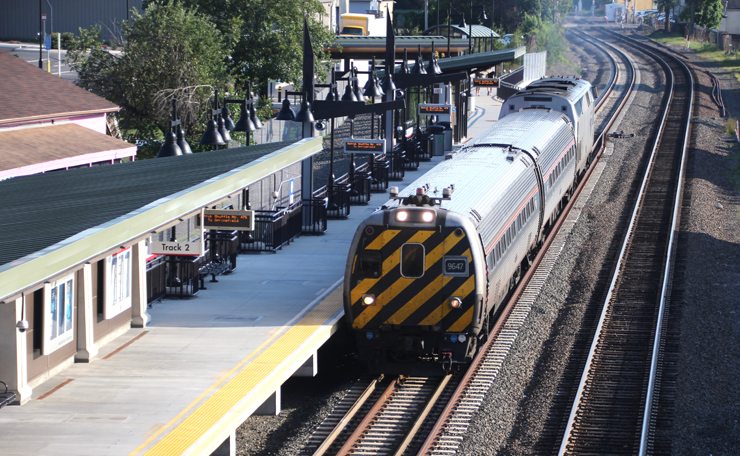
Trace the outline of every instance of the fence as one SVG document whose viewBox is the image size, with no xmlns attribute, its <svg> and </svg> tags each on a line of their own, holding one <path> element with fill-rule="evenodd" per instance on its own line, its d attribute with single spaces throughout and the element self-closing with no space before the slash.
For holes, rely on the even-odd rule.
<svg viewBox="0 0 740 456">
<path fill-rule="evenodd" d="M 240 241 L 242 252 L 275 252 L 280 249 L 301 233 L 303 222 L 302 207 L 302 203 L 298 203 L 286 208 L 279 208 L 275 211 L 263 210 L 255 210 L 255 229 L 251 232 L 243 232 Z"/>
</svg>

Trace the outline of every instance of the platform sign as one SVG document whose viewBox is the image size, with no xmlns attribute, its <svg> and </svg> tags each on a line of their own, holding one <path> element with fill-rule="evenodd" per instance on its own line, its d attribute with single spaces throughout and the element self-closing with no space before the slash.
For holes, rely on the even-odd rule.
<svg viewBox="0 0 740 456">
<path fill-rule="evenodd" d="M 235 210 L 205 210 L 203 228 L 207 230 L 227 230 L 250 231 L 254 231 L 254 211 L 250 210 L 245 210 L 241 211 Z"/>
<path fill-rule="evenodd" d="M 499 79 L 497 78 L 474 78 L 474 86 L 479 87 L 499 87 Z"/>
<path fill-rule="evenodd" d="M 385 153 L 385 139 L 344 139 L 344 153 L 365 154 L 381 154 Z"/>
<path fill-rule="evenodd" d="M 51 38 L 52 40 L 51 36 L 47 35 L 46 37 L 45 35 L 45 49 L 47 50 L 51 50 L 51 45 L 52 43 Z"/>
<path fill-rule="evenodd" d="M 187 242 L 181 241 L 163 241 L 151 240 L 149 244 L 150 254 L 165 255 L 195 256 L 199 256 L 203 253 L 202 240 L 192 241 Z"/>
<path fill-rule="evenodd" d="M 451 112 L 451 106 L 448 104 L 419 104 L 418 111 L 418 115 L 449 115 Z"/>
</svg>

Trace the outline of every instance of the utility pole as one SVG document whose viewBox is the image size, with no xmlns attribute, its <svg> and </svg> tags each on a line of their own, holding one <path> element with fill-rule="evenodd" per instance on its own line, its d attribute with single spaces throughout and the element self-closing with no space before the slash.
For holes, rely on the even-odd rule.
<svg viewBox="0 0 740 456">
<path fill-rule="evenodd" d="M 40 69 L 44 68 L 42 65 L 43 55 L 42 51 L 43 47 L 43 43 L 44 39 L 42 33 L 43 28 L 42 7 L 42 0 L 39 0 L 39 18 L 40 22 L 39 39 L 39 60 L 38 64 Z"/>
</svg>

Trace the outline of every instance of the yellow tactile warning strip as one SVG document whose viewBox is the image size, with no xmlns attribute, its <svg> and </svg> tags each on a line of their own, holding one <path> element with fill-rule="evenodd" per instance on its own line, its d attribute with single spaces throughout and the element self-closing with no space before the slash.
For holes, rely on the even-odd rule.
<svg viewBox="0 0 740 456">
<path fill-rule="evenodd" d="M 291 376 L 294 370 L 309 358 L 322 340 L 326 340 L 334 331 L 335 323 L 329 319 L 337 314 L 342 307 L 342 286 L 340 286 L 279 338 L 263 352 L 225 384 L 166 435 L 143 454 L 148 456 L 187 455 L 209 455 L 221 444 L 223 440 L 264 402 L 284 380 Z M 140 448 L 131 454 L 139 454 Z"/>
</svg>

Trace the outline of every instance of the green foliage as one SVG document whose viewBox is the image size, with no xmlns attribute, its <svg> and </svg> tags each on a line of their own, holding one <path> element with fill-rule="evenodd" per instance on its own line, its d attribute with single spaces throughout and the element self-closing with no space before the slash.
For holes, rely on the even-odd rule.
<svg viewBox="0 0 740 456">
<path fill-rule="evenodd" d="M 563 55 L 567 48 L 567 42 L 563 34 L 563 30 L 560 26 L 549 21 L 543 21 L 538 29 L 533 30 L 531 33 L 536 35 L 537 50 L 548 50 L 547 63 L 550 64 L 557 61 L 564 61 Z"/>
<path fill-rule="evenodd" d="M 61 48 L 67 50 L 70 44 L 74 39 L 74 33 L 70 32 L 61 33 Z M 51 34 L 52 40 L 52 49 L 58 49 L 58 34 L 56 33 Z"/>
<path fill-rule="evenodd" d="M 94 27 L 89 30 L 80 30 L 80 36 L 71 44 L 68 60 L 77 72 L 79 85 L 121 106 L 121 126 L 128 139 L 147 142 L 168 130 L 171 106 L 169 102 L 173 94 L 179 98 L 178 111 L 185 131 L 202 130 L 202 115 L 209 108 L 208 99 L 212 96 L 213 88 L 224 88 L 229 79 L 226 63 L 228 52 L 219 32 L 207 18 L 177 2 L 151 2 L 144 16 L 133 10 L 131 24 L 123 23 L 122 30 L 126 43 L 121 53 L 113 54 L 105 51 L 99 39 L 100 27 Z"/>
<path fill-rule="evenodd" d="M 694 14 L 694 22 L 698 25 L 707 28 L 718 28 L 723 16 L 723 5 L 722 0 L 693 0 L 695 9 Z M 680 18 L 685 21 L 691 21 L 691 8 L 684 8 L 680 14 Z"/>
<path fill-rule="evenodd" d="M 541 18 L 537 15 L 525 14 L 524 20 L 522 21 L 521 30 L 523 34 L 534 34 L 542 27 L 543 23 Z"/>
<path fill-rule="evenodd" d="M 733 118 L 728 118 L 725 124 L 725 133 L 726 133 L 733 136 L 735 135 L 735 131 L 737 119 Z"/>
<path fill-rule="evenodd" d="M 324 50 L 324 45 L 336 42 L 334 34 L 317 20 L 320 14 L 326 14 L 326 10 L 318 0 L 184 0 L 185 4 L 197 10 L 210 18 L 224 37 L 228 48 L 234 49 L 228 64 L 237 80 L 237 86 L 242 87 L 250 80 L 259 87 L 265 88 L 269 80 L 279 80 L 301 84 L 302 80 L 303 38 L 304 16 L 307 21 L 317 62 L 328 59 L 329 55 Z M 316 73 L 320 80 L 326 80 L 326 67 L 316 64 Z"/>
</svg>

